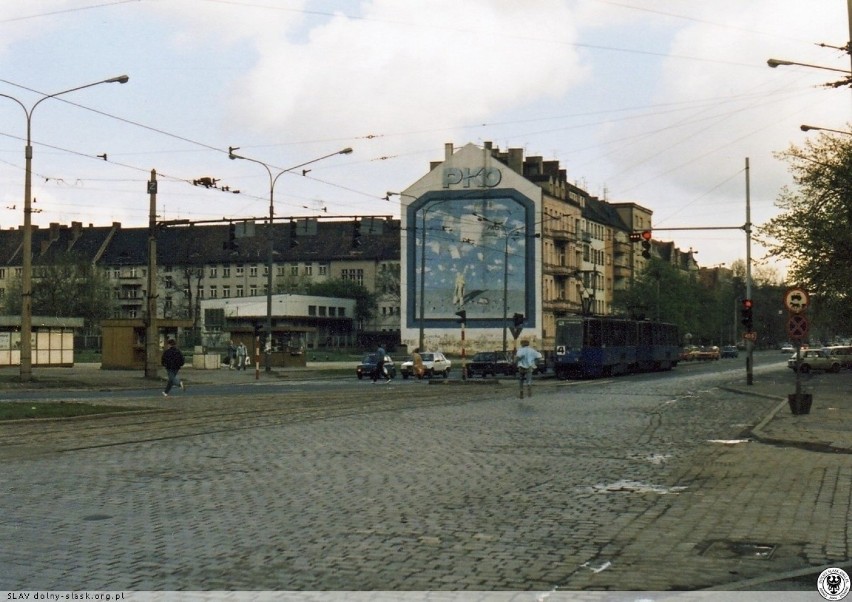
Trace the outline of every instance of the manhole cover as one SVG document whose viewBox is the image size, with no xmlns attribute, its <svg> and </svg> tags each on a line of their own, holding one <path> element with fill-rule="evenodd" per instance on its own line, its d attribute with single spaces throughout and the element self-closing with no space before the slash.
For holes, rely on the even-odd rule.
<svg viewBox="0 0 852 602">
<path fill-rule="evenodd" d="M 723 541 L 714 541 L 708 545 L 700 555 L 723 559 L 748 558 L 762 560 L 767 560 L 771 558 L 776 549 L 777 545 Z"/>
</svg>

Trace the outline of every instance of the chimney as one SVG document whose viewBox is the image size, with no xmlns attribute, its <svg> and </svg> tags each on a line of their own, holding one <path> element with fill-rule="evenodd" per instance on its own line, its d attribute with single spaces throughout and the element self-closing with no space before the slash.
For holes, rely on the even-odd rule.
<svg viewBox="0 0 852 602">
<path fill-rule="evenodd" d="M 447 161 L 451 159 L 453 155 L 453 144 L 451 143 L 445 143 L 445 161 Z"/>
<path fill-rule="evenodd" d="M 59 238 L 60 224 L 55 222 L 51 222 L 49 226 L 49 238 L 50 242 L 56 241 Z"/>
<path fill-rule="evenodd" d="M 487 151 L 491 151 L 492 149 L 492 141 L 485 141 L 484 144 L 484 149 Z"/>
<path fill-rule="evenodd" d="M 508 151 L 508 164 L 509 168 L 518 173 L 523 175 L 523 156 L 524 152 L 522 148 L 510 148 Z"/>
</svg>

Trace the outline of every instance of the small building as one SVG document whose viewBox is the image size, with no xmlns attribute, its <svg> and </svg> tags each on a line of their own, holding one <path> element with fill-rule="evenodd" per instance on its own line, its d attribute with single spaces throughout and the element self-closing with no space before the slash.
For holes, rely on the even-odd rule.
<svg viewBox="0 0 852 602">
<path fill-rule="evenodd" d="M 101 369 L 144 369 L 146 357 L 146 325 L 142 319 L 109 319 L 101 322 L 102 338 L 102 354 Z M 193 324 L 191 320 L 181 320 L 157 318 L 157 325 L 159 336 L 158 348 L 162 350 L 167 336 L 176 337 L 178 329 L 191 328 Z"/>
<path fill-rule="evenodd" d="M 70 367 L 74 365 L 74 331 L 83 327 L 85 321 L 81 318 L 65 318 L 32 316 L 32 366 L 37 367 Z M 0 366 L 13 366 L 20 365 L 21 327 L 21 316 L 0 316 Z"/>
</svg>

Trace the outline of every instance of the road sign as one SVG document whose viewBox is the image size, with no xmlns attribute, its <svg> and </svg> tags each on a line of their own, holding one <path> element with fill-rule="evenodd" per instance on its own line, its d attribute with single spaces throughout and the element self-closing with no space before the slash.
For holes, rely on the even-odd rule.
<svg viewBox="0 0 852 602">
<path fill-rule="evenodd" d="M 808 322 L 805 316 L 798 314 L 792 314 L 788 321 L 788 333 L 791 339 L 802 339 L 807 337 L 808 329 Z"/>
<path fill-rule="evenodd" d="M 524 328 L 520 327 L 509 327 L 509 330 L 513 337 L 513 339 L 517 339 Z"/>
<path fill-rule="evenodd" d="M 787 309 L 794 314 L 798 314 L 805 311 L 807 309 L 809 302 L 809 295 L 804 289 L 796 287 L 792 287 L 785 292 L 784 299 L 784 304 Z"/>
<path fill-rule="evenodd" d="M 743 338 L 747 340 L 749 340 L 753 342 L 757 340 L 757 333 L 753 331 L 749 332 L 747 332 L 743 334 Z"/>
</svg>

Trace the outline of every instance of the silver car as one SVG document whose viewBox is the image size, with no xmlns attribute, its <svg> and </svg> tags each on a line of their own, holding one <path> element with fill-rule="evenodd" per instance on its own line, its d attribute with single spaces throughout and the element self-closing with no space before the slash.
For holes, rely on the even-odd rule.
<svg viewBox="0 0 852 602">
<path fill-rule="evenodd" d="M 425 352 L 420 354 L 423 362 L 424 370 L 424 376 L 431 377 L 438 375 L 448 378 L 450 373 L 451 365 L 451 361 L 443 353 L 437 352 Z M 409 360 L 401 364 L 400 372 L 403 378 L 407 379 L 414 374 L 413 360 Z"/>
</svg>

